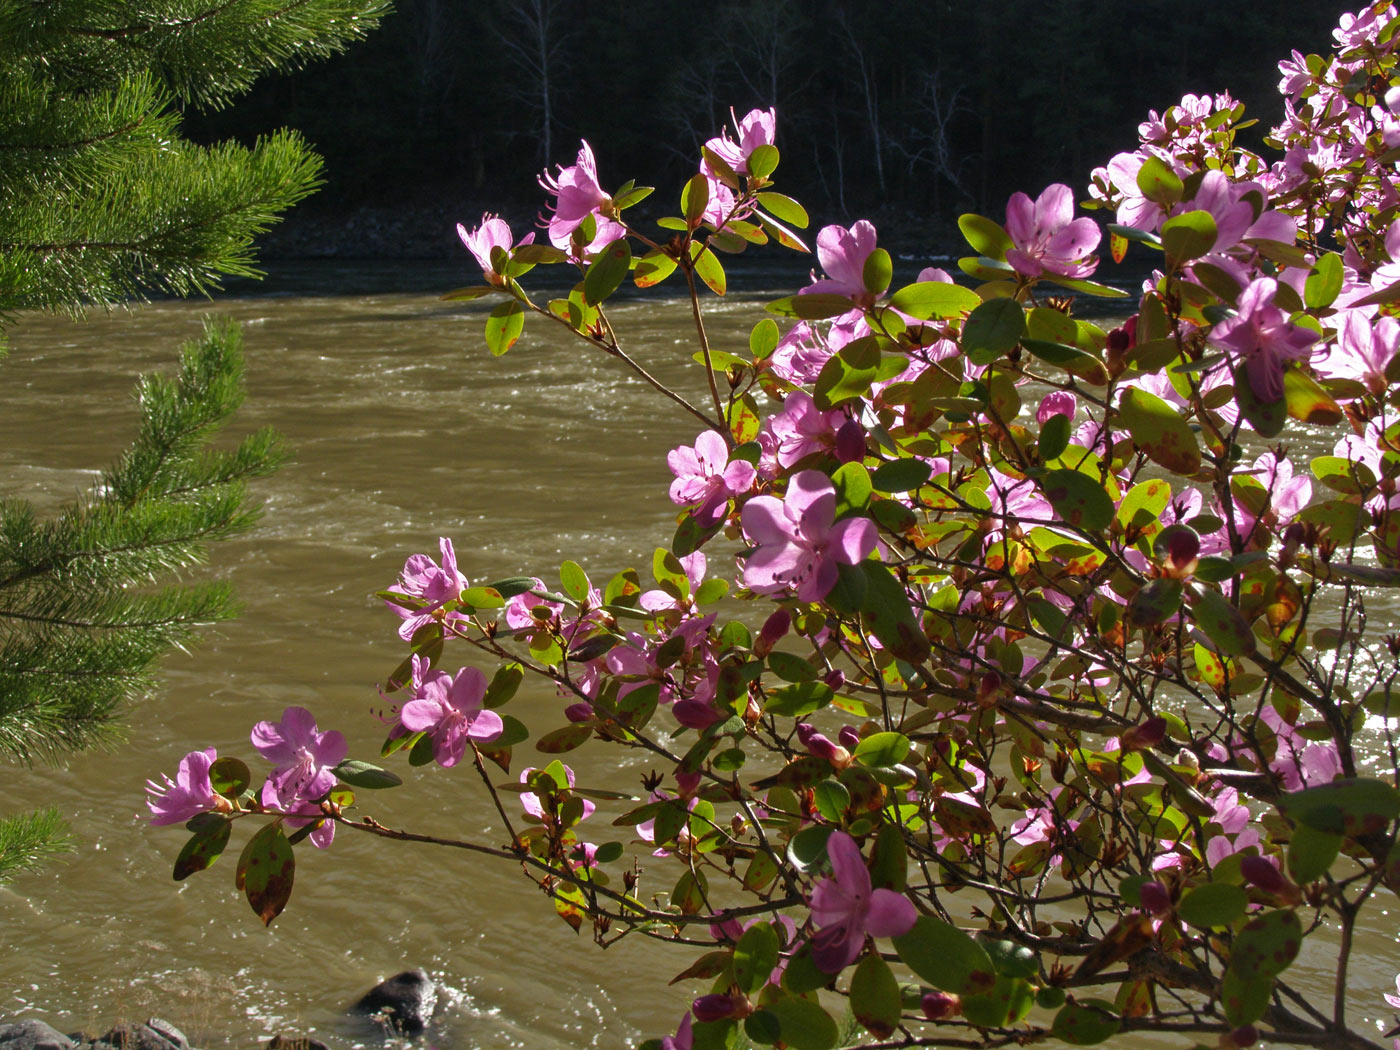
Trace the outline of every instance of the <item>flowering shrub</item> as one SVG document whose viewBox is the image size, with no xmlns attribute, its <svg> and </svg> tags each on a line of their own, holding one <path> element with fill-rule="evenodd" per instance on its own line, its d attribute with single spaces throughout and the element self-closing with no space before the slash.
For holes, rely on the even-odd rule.
<svg viewBox="0 0 1400 1050">
<path fill-rule="evenodd" d="M 1140 145 L 1092 173 L 1091 204 L 1111 218 L 1107 239 L 1061 185 L 1010 200 L 1005 220 L 964 215 L 966 285 L 932 268 L 899 288 L 871 223 L 826 227 L 814 239 L 821 275 L 755 324 L 746 355 L 710 345 L 702 289 L 725 294 L 724 256 L 772 241 L 803 252 L 804 209 L 773 189 L 775 113 L 755 110 L 710 143 L 658 236 L 626 216 L 651 190 L 629 184 L 608 192 L 590 148 L 541 183 L 554 199 L 545 243 L 518 240 L 497 217 L 461 234 L 488 282 L 448 298 L 501 297 L 485 322 L 491 352 L 507 353 L 530 317 L 619 360 L 696 421 L 700 434 L 668 455 L 679 527 L 650 560 L 651 589 L 633 569 L 598 585 L 572 560 L 556 576 L 472 582 L 445 538 L 438 561 L 417 553 L 383 596 L 411 650 L 383 687 L 397 701 L 382 756 L 473 769 L 499 819 L 505 844 L 451 843 L 518 863 L 570 925 L 606 946 L 632 933 L 677 942 L 684 977 L 708 984 L 672 1035 L 645 1044 L 670 1050 L 732 1046 L 741 1030 L 754 1043 L 817 1050 L 838 1044 L 842 1001 L 870 1042 L 891 1045 L 1090 1044 L 1148 1029 L 1240 1048 L 1260 1039 L 1318 1047 L 1370 1047 L 1346 1000 L 1354 934 L 1400 887 L 1393 705 L 1400 641 L 1367 620 L 1369 592 L 1400 585 L 1400 373 L 1394 305 L 1400 298 L 1400 16 L 1384 3 L 1342 20 L 1336 53 L 1282 62 L 1286 120 L 1272 133 L 1273 162 L 1236 145 L 1244 108 L 1226 96 L 1188 97 L 1142 124 Z M 212 864 L 238 820 L 259 823 L 236 868 L 251 905 L 269 923 L 289 899 L 297 840 L 326 845 L 335 826 L 391 838 L 447 842 L 352 816 L 356 791 L 397 784 L 393 773 L 345 756 L 344 740 L 296 708 L 252 733 L 274 769 L 260 791 L 240 759 L 192 751 L 174 783 L 152 784 L 154 823 L 190 822 L 177 879 Z M 676 278 L 690 300 L 706 394 L 697 400 L 656 380 L 629 355 L 606 307 L 625 280 L 643 290 Z M 579 784 L 559 756 L 583 745 L 644 751 L 653 766 L 644 786 Z M 560 725 L 538 735 L 504 710 L 527 674 L 550 681 L 561 697 Z M 1160 265 L 1132 295 L 1093 281 L 1102 247 L 1118 262 L 1137 241 Z M 540 303 L 521 282 L 540 265 L 575 267 L 580 278 L 566 296 Z M 1300 992 L 1293 964 L 1307 938 L 1333 978 L 1331 997 Z M 1133 313 L 1110 332 L 1075 315 L 1082 297 L 1131 298 Z M 494 659 L 495 671 L 449 670 L 448 650 Z M 1287 432 L 1332 450 L 1310 458 L 1280 439 Z M 548 764 L 518 770 L 526 741 Z"/>
</svg>

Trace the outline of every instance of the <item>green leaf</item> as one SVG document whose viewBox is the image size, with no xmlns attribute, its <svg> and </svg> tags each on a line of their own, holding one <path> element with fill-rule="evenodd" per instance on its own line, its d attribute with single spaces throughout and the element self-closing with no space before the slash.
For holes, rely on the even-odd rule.
<svg viewBox="0 0 1400 1050">
<path fill-rule="evenodd" d="M 769 923 L 756 923 L 745 930 L 735 947 L 733 963 L 735 984 L 746 995 L 753 995 L 766 985 L 778 962 L 780 946 L 777 934 Z"/>
<path fill-rule="evenodd" d="M 561 585 L 565 593 L 576 602 L 583 603 L 587 598 L 591 588 L 591 584 L 584 570 L 575 562 L 567 559 L 561 566 L 560 573 Z"/>
<path fill-rule="evenodd" d="M 910 458 L 901 458 L 882 463 L 870 476 L 871 485 L 874 490 L 883 493 L 897 493 L 911 491 L 918 488 L 927 482 L 932 472 L 932 467 L 926 461 Z"/>
<path fill-rule="evenodd" d="M 1177 914 L 1188 923 L 1203 928 L 1228 927 L 1245 915 L 1248 904 L 1248 895 L 1242 887 L 1224 882 L 1213 882 L 1198 886 L 1186 893 L 1178 903 Z"/>
<path fill-rule="evenodd" d="M 1342 289 L 1344 276 L 1344 269 L 1341 256 L 1333 251 L 1319 257 L 1306 280 L 1304 288 L 1304 302 L 1309 309 L 1318 310 L 1330 307 Z"/>
<path fill-rule="evenodd" d="M 1283 429 L 1288 415 L 1286 398 L 1281 397 L 1274 401 L 1267 402 L 1261 399 L 1250 383 L 1246 368 L 1241 364 L 1233 370 L 1235 399 L 1241 413 L 1261 436 L 1267 438 L 1277 436 Z"/>
<path fill-rule="evenodd" d="M 813 387 L 813 399 L 817 408 L 826 411 L 863 397 L 879 377 L 881 356 L 876 340 L 872 337 L 862 337 L 847 344 L 825 362 Z"/>
<path fill-rule="evenodd" d="M 1207 254 L 1216 242 L 1218 235 L 1216 223 L 1210 212 L 1203 210 L 1195 210 L 1175 216 L 1163 223 L 1161 237 L 1169 269 L 1173 269 Z"/>
<path fill-rule="evenodd" d="M 958 218 L 958 226 L 971 248 L 981 256 L 998 261 L 1003 261 L 1008 251 L 1014 248 L 1014 242 L 1004 228 L 992 220 L 973 213 L 965 213 Z"/>
<path fill-rule="evenodd" d="M 1168 470 L 1187 476 L 1195 475 L 1201 467 L 1202 457 L 1197 439 L 1186 422 L 1171 404 L 1141 388 L 1127 388 L 1120 401 L 1120 413 L 1123 423 L 1135 442 L 1152 460 Z"/>
<path fill-rule="evenodd" d="M 1085 1000 L 1081 1002 L 1068 1003 L 1058 1011 L 1051 1025 L 1051 1035 L 1071 1045 L 1087 1046 L 1102 1043 L 1116 1035 L 1121 1027 L 1121 1020 L 1110 1004 L 1101 1000 Z"/>
<path fill-rule="evenodd" d="M 493 356 L 502 356 L 516 343 L 523 331 L 524 321 L 524 308 L 519 301 L 512 299 L 497 305 L 491 310 L 486 323 L 485 334 L 486 342 Z"/>
<path fill-rule="evenodd" d="M 807 211 L 795 200 L 783 194 L 769 191 L 756 194 L 756 203 L 776 219 L 800 229 L 806 228 L 810 221 Z"/>
<path fill-rule="evenodd" d="M 180 881 L 192 874 L 210 867 L 222 853 L 228 842 L 232 824 L 228 819 L 218 818 L 216 822 L 211 822 L 200 827 L 185 844 L 178 855 L 174 864 L 173 877 L 175 881 Z"/>
<path fill-rule="evenodd" d="M 1250 1024 L 1260 1019 L 1267 1012 L 1274 986 L 1274 978 L 1267 975 L 1258 975 L 1249 978 L 1243 977 L 1233 968 L 1227 968 L 1221 983 L 1221 1002 L 1227 1021 L 1236 1026 Z"/>
<path fill-rule="evenodd" d="M 1395 818 L 1400 815 L 1400 793 L 1390 784 L 1382 780 L 1367 778 L 1348 778 L 1282 795 L 1277 804 L 1280 812 L 1297 823 L 1327 834 L 1355 837 L 1384 832 Z"/>
<path fill-rule="evenodd" d="M 835 1020 L 816 1001 L 795 996 L 786 996 L 771 1003 L 766 1007 L 778 1020 L 782 1041 L 793 1050 L 832 1050 L 839 1042 L 839 1030 Z"/>
<path fill-rule="evenodd" d="M 903 762 L 910 752 L 912 745 L 908 737 L 896 732 L 876 732 L 861 740 L 854 753 L 855 760 L 865 766 L 893 766 Z"/>
<path fill-rule="evenodd" d="M 1303 933 L 1297 914 L 1293 909 L 1280 909 L 1258 916 L 1247 923 L 1235 936 L 1230 958 L 1229 970 L 1235 972 L 1243 981 L 1251 981 L 1258 977 L 1276 977 L 1291 965 L 1301 947 Z"/>
<path fill-rule="evenodd" d="M 590 305 L 596 305 L 604 301 L 618 288 L 629 272 L 632 257 L 629 241 L 622 236 L 600 251 L 586 271 L 583 283 L 584 299 Z"/>
<path fill-rule="evenodd" d="M 845 812 L 851 801 L 850 791 L 839 781 L 829 778 L 818 783 L 813 790 L 813 801 L 819 815 L 830 823 L 839 824 L 845 819 Z"/>
<path fill-rule="evenodd" d="M 972 995 L 991 990 L 996 984 L 995 968 L 985 948 L 965 932 L 938 918 L 922 914 L 908 933 L 893 939 L 894 946 L 902 961 L 922 979 L 938 989 L 960 995 Z"/>
<path fill-rule="evenodd" d="M 381 789 L 402 785 L 402 779 L 395 774 L 365 761 L 348 759 L 334 767 L 333 771 L 339 780 L 354 787 L 369 789 Z"/>
<path fill-rule="evenodd" d="M 797 682 L 768 692 L 764 708 L 765 712 L 777 716 L 798 718 L 803 717 L 830 704 L 836 698 L 833 689 L 823 681 L 812 680 Z"/>
<path fill-rule="evenodd" d="M 773 650 L 767 657 L 768 667 L 773 673 L 786 682 L 794 683 L 816 681 L 820 676 L 820 671 L 809 661 L 793 654 L 779 650 Z"/>
<path fill-rule="evenodd" d="M 986 301 L 973 310 L 964 324 L 961 339 L 962 350 L 973 363 L 984 365 L 991 364 L 1014 348 L 1025 334 L 1025 312 L 1020 303 L 1008 298 L 997 298 Z"/>
<path fill-rule="evenodd" d="M 1157 578 L 1144 583 L 1132 596 L 1125 611 L 1125 620 L 1132 627 L 1139 628 L 1162 623 L 1176 613 L 1181 606 L 1183 587 L 1182 580 L 1167 578 Z"/>
<path fill-rule="evenodd" d="M 990 990 L 962 998 L 962 1015 L 971 1023 L 980 1027 L 997 1028 L 1016 1022 L 1025 1017 L 1034 1004 L 1034 988 L 1023 979 L 998 976 L 994 986 Z"/>
<path fill-rule="evenodd" d="M 763 359 L 771 355 L 776 348 L 780 338 L 780 333 L 777 323 L 770 318 L 764 318 L 755 324 L 751 331 L 749 340 L 750 350 L 755 360 Z"/>
<path fill-rule="evenodd" d="M 876 296 L 881 295 L 890 285 L 893 270 L 891 257 L 885 249 L 876 248 L 867 257 L 863 266 L 863 283 L 866 290 Z"/>
<path fill-rule="evenodd" d="M 877 954 L 871 953 L 862 959 L 851 977 L 849 992 L 851 1009 L 857 1021 L 878 1039 L 884 1039 L 892 1035 L 900 1019 L 902 1004 L 899 986 L 888 964 Z"/>
<path fill-rule="evenodd" d="M 1052 460 L 1060 456 L 1068 446 L 1072 431 L 1072 424 L 1070 418 L 1064 414 L 1056 413 L 1043 423 L 1037 442 L 1037 448 L 1042 462 Z"/>
<path fill-rule="evenodd" d="M 1284 375 L 1284 399 L 1289 416 L 1303 422 L 1327 426 L 1333 426 L 1343 421 L 1345 414 L 1336 401 L 1315 379 L 1298 369 L 1288 369 Z"/>
<path fill-rule="evenodd" d="M 639 288 L 650 288 L 662 282 L 674 272 L 677 266 L 676 260 L 662 249 L 653 249 L 638 259 L 633 275 L 634 285 Z"/>
<path fill-rule="evenodd" d="M 288 901 L 293 887 L 295 864 L 292 848 L 278 822 L 272 822 L 265 825 L 248 840 L 239 858 L 235 880 L 237 888 L 244 892 L 253 910 L 267 926 L 283 911 Z"/>
<path fill-rule="evenodd" d="M 838 519 L 853 514 L 861 514 L 869 508 L 872 492 L 872 481 L 869 473 L 863 464 L 858 462 L 849 462 L 841 465 L 833 474 L 831 478 L 837 497 L 836 515 Z"/>
<path fill-rule="evenodd" d="M 1113 520 L 1116 508 L 1113 501 L 1100 483 L 1080 471 L 1061 469 L 1047 472 L 1040 481 L 1047 499 L 1060 517 L 1066 522 L 1090 532 L 1098 532 L 1107 528 Z"/>
<path fill-rule="evenodd" d="M 483 707 L 490 709 L 499 708 L 512 699 L 523 680 L 524 673 L 521 664 L 511 662 L 501 666 L 495 671 L 483 697 Z"/>
<path fill-rule="evenodd" d="M 853 301 L 847 296 L 834 293 L 814 292 L 808 294 L 794 295 L 770 302 L 765 307 L 769 312 L 802 320 L 819 320 L 831 318 L 850 311 L 853 307 Z"/>
<path fill-rule="evenodd" d="M 1320 878 L 1329 871 L 1338 854 L 1342 841 L 1342 835 L 1318 830 L 1300 822 L 1294 829 L 1287 855 L 1287 872 L 1295 882 L 1305 885 Z"/>
<path fill-rule="evenodd" d="M 588 740 L 592 732 L 591 726 L 584 723 L 575 723 L 556 729 L 545 734 L 536 741 L 535 747 L 537 751 L 546 754 L 560 754 L 576 749 Z"/>
<path fill-rule="evenodd" d="M 919 320 L 957 318 L 976 308 L 982 301 L 973 290 L 952 283 L 933 281 L 926 281 L 907 285 L 895 292 L 888 303 L 890 308 Z"/>
<path fill-rule="evenodd" d="M 773 145 L 763 144 L 755 148 L 750 154 L 747 160 L 747 164 L 751 178 L 767 179 L 776 168 L 779 162 L 779 151 Z"/>
<path fill-rule="evenodd" d="M 1073 375 L 1095 385 L 1106 385 L 1110 377 L 1105 364 L 1097 356 L 1078 347 L 1059 342 L 1053 342 L 1040 339 L 1025 338 L 1020 342 L 1024 349 L 1037 358 L 1047 363 L 1063 369 Z"/>
<path fill-rule="evenodd" d="M 987 952 L 998 975 L 1016 978 L 1035 978 L 1039 972 L 1037 957 L 1034 950 L 1012 941 L 987 936 L 979 938 Z"/>
<path fill-rule="evenodd" d="M 1100 283 L 1083 279 L 1067 277 L 1047 272 L 1040 279 L 1077 293 L 1102 298 L 1116 299 L 1131 298 L 1131 292 Z"/>
<path fill-rule="evenodd" d="M 489 286 L 472 286 L 455 289 L 440 296 L 440 301 L 468 301 L 477 299 L 489 294 L 500 291 L 499 288 Z"/>
<path fill-rule="evenodd" d="M 1185 592 L 1195 622 L 1215 646 L 1219 652 L 1228 656 L 1240 656 L 1255 650 L 1254 636 L 1242 615 L 1221 593 L 1198 584 L 1192 584 Z"/>
<path fill-rule="evenodd" d="M 860 610 L 869 628 L 884 647 L 894 655 L 913 664 L 920 663 L 929 656 L 930 644 L 920 629 L 904 587 L 887 566 L 879 562 L 865 560 L 858 567 L 865 578 L 865 592 L 860 605 Z"/>
<path fill-rule="evenodd" d="M 251 786 L 251 773 L 247 765 L 241 760 L 234 757 L 224 757 L 216 760 L 209 767 L 210 785 L 214 792 L 228 799 L 236 799 Z"/>
<path fill-rule="evenodd" d="M 697 227 L 709 203 L 709 179 L 703 174 L 696 174 L 687 181 L 681 192 L 681 205 L 683 214 L 691 229 Z"/>
<path fill-rule="evenodd" d="M 690 248 L 690 258 L 695 273 L 716 296 L 725 296 L 727 288 L 727 281 L 723 267 L 714 251 L 708 249 L 697 241 L 692 241 Z"/>
<path fill-rule="evenodd" d="M 1149 158 L 1139 170 L 1136 180 L 1139 190 L 1148 201 L 1166 206 L 1173 205 L 1180 201 L 1184 190 L 1182 180 L 1176 174 L 1168 163 L 1154 156 Z"/>
</svg>

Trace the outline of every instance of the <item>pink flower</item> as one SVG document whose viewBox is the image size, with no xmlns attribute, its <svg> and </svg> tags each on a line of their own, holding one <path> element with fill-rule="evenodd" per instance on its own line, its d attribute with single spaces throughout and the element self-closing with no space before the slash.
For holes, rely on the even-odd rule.
<svg viewBox="0 0 1400 1050">
<path fill-rule="evenodd" d="M 1312 345 L 1318 338 L 1317 334 L 1289 322 L 1288 316 L 1275 302 L 1278 286 L 1273 278 L 1264 277 L 1252 281 L 1239 297 L 1237 315 L 1215 325 L 1209 340 L 1242 355 L 1252 390 L 1264 402 L 1275 402 L 1283 397 L 1283 378 L 1286 362 L 1306 358 Z"/>
<path fill-rule="evenodd" d="M 254 747 L 275 766 L 264 790 L 264 802 L 271 796 L 277 806 L 284 808 L 298 801 L 315 802 L 324 797 L 338 781 L 333 768 L 346 758 L 349 746 L 339 731 L 319 732 L 313 716 L 306 708 L 287 707 L 280 722 L 261 721 L 254 726 L 250 737 Z"/>
<path fill-rule="evenodd" d="M 449 601 L 455 600 L 468 585 L 466 578 L 458 571 L 453 546 L 449 539 L 440 537 L 441 568 L 428 555 L 414 554 L 407 559 L 398 583 L 389 587 L 388 592 L 419 600 L 423 604 L 417 608 L 409 608 L 387 599 L 386 604 L 405 621 L 399 627 L 399 637 L 410 642 L 416 630 L 432 621 L 434 612 Z"/>
<path fill-rule="evenodd" d="M 1313 357 L 1312 365 L 1322 376 L 1351 379 L 1364 384 L 1373 393 L 1379 395 L 1385 391 L 1387 384 L 1385 372 L 1400 343 L 1400 322 L 1389 316 L 1383 316 L 1372 322 L 1361 310 L 1351 310 L 1344 315 L 1335 346 L 1329 352 Z"/>
<path fill-rule="evenodd" d="M 850 417 L 840 408 L 823 411 L 817 408 L 811 395 L 798 389 L 787 396 L 780 411 L 768 417 L 764 422 L 762 432 L 771 436 L 776 463 L 783 468 L 791 467 L 810 454 L 824 450 L 835 450 L 837 434 Z"/>
<path fill-rule="evenodd" d="M 179 763 L 176 780 L 172 781 L 167 775 L 161 774 L 161 782 L 147 780 L 147 804 L 153 814 L 150 823 L 154 825 L 165 825 L 185 822 L 197 814 L 226 808 L 228 803 L 212 790 L 209 769 L 218 756 L 215 748 L 189 752 Z"/>
<path fill-rule="evenodd" d="M 731 117 L 734 121 L 738 137 L 737 143 L 730 139 L 728 129 L 722 130 L 720 136 L 708 140 L 705 144 L 708 149 L 722 159 L 739 175 L 748 175 L 748 158 L 756 148 L 762 145 L 773 145 L 775 138 L 776 112 L 771 108 L 766 110 L 753 109 L 741 120 L 736 119 L 731 109 Z M 711 176 L 715 175 L 703 161 L 700 170 Z"/>
<path fill-rule="evenodd" d="M 740 517 L 744 533 L 757 547 L 747 557 L 743 572 L 744 585 L 758 594 L 773 594 L 793 588 L 801 601 L 815 601 L 825 597 L 836 583 L 839 564 L 856 565 L 874 550 L 877 539 L 874 524 L 865 517 L 853 517 L 834 524 L 836 498 L 833 483 L 820 471 L 808 470 L 792 475 L 784 501 L 772 496 L 756 496 L 746 504 Z"/>
<path fill-rule="evenodd" d="M 1054 391 L 1043 398 L 1038 408 L 1036 415 L 1037 422 L 1043 426 L 1049 419 L 1056 415 L 1062 415 L 1072 421 L 1076 410 L 1077 402 L 1074 394 L 1067 391 Z"/>
<path fill-rule="evenodd" d="M 852 837 L 843 831 L 834 831 L 828 839 L 826 849 L 832 865 L 832 876 L 823 880 L 813 890 L 811 900 L 812 921 L 818 929 L 811 942 L 813 962 L 825 973 L 837 973 L 856 960 L 864 947 L 866 936 L 895 937 L 908 932 L 916 922 L 917 914 L 913 904 L 903 895 L 888 889 L 873 889 L 870 876 L 859 848 Z"/>
<path fill-rule="evenodd" d="M 1396 979 L 1396 986 L 1397 994 L 1393 995 L 1386 993 L 1383 997 L 1388 1004 L 1397 1009 L 1400 1009 L 1400 974 Z"/>
<path fill-rule="evenodd" d="M 450 768 L 464 756 L 468 741 L 489 742 L 499 736 L 505 727 L 497 712 L 481 708 L 488 682 L 482 670 L 463 667 L 453 679 L 443 672 L 430 673 L 425 678 L 418 696 L 403 706 L 401 721 L 409 731 L 429 733 L 434 743 L 434 757 L 439 765 Z"/>
<path fill-rule="evenodd" d="M 1088 276 L 1095 270 L 1098 260 L 1091 253 L 1102 237 L 1098 225 L 1089 217 L 1073 218 L 1074 203 L 1071 188 L 1062 184 L 1051 184 L 1033 203 L 1025 193 L 1014 193 L 1008 202 L 1006 229 L 1016 247 L 1007 252 L 1006 260 L 1018 273 L 1034 277 L 1046 272 L 1077 278 Z"/>
<path fill-rule="evenodd" d="M 491 258 L 493 249 L 498 247 L 508 253 L 512 250 L 512 235 L 508 223 L 490 213 L 483 215 L 481 226 L 469 232 L 460 222 L 456 226 L 459 237 L 481 267 L 488 282 L 494 285 L 504 284 L 504 278 L 496 270 Z M 535 239 L 532 231 L 522 239 L 517 246 L 531 244 Z"/>
<path fill-rule="evenodd" d="M 674 1035 L 665 1037 L 661 1041 L 661 1050 L 692 1050 L 693 1043 L 692 1020 L 691 1014 L 687 1012 L 680 1023 L 677 1031 Z"/>
<path fill-rule="evenodd" d="M 667 463 L 676 478 L 670 487 L 670 499 L 680 506 L 696 506 L 695 516 L 701 525 L 708 527 L 724 517 L 731 497 L 749 490 L 757 476 L 753 464 L 743 460 L 729 461 L 729 448 L 723 438 L 711 429 L 697 436 L 693 447 L 679 446 L 667 454 Z"/>
<path fill-rule="evenodd" d="M 514 630 L 533 629 L 548 623 L 551 618 L 563 613 L 564 606 L 560 603 L 547 600 L 535 592 L 546 590 L 544 583 L 540 578 L 532 578 L 533 589 L 511 597 L 507 602 L 504 611 L 504 617 L 508 627 Z M 544 610 L 550 614 L 542 619 L 537 618 L 535 612 L 538 608 Z"/>
<path fill-rule="evenodd" d="M 566 241 L 571 233 L 592 213 L 603 219 L 601 208 L 611 203 L 611 199 L 598 182 L 596 164 L 591 147 L 583 140 L 575 165 L 560 169 L 557 176 L 551 176 L 546 172 L 540 176 L 539 181 L 542 187 L 555 195 L 554 211 L 548 222 L 549 235 L 552 243 L 558 244 L 561 238 Z"/>
<path fill-rule="evenodd" d="M 817 236 L 817 254 L 826 278 L 817 280 L 802 291 L 838 294 L 848 296 L 866 305 L 873 303 L 873 296 L 865 289 L 864 268 L 866 260 L 876 247 L 876 229 L 868 220 L 859 220 L 849 228 L 833 225 L 823 228 Z"/>
</svg>

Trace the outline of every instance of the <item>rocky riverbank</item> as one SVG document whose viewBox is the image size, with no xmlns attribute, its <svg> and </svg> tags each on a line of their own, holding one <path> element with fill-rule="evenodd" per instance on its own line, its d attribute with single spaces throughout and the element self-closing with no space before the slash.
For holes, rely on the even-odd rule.
<svg viewBox="0 0 1400 1050">
<path fill-rule="evenodd" d="M 120 1022 L 100 1037 L 81 1032 L 65 1034 L 38 1018 L 0 1019 L 0 1050 L 196 1050 L 180 1029 L 163 1019 L 153 1018 L 143 1023 Z M 354 1002 L 346 1012 L 364 1019 L 366 1039 L 378 1036 L 418 1036 L 428 1031 L 437 1003 L 437 988 L 430 976 L 422 970 L 401 973 L 377 985 Z M 278 1034 L 266 1044 L 266 1050 L 337 1050 L 320 1041 L 303 1036 Z"/>
</svg>

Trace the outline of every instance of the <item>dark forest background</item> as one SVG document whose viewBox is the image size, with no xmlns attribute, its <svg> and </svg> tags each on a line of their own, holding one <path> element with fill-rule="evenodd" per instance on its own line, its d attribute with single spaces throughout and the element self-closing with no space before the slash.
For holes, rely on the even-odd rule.
<svg viewBox="0 0 1400 1050">
<path fill-rule="evenodd" d="M 341 57 L 296 74 L 261 79 L 252 94 L 225 111 L 186 114 L 186 130 L 198 141 L 251 138 L 280 126 L 299 128 L 325 157 L 327 186 L 301 210 L 311 222 L 371 209 L 408 212 L 437 208 L 473 225 L 484 207 L 527 223 L 544 202 L 535 177 L 547 166 L 571 163 L 582 137 L 594 146 L 605 188 L 630 178 L 665 189 L 653 199 L 658 212 L 675 209 L 672 189 L 694 170 L 700 144 L 737 112 L 768 105 L 778 109 L 779 188 L 807 204 L 815 223 L 890 216 L 926 236 L 937 236 L 958 213 L 972 208 L 1000 218 L 1007 194 L 1063 180 L 1082 193 L 1091 168 L 1136 144 L 1136 127 L 1150 109 L 1161 110 L 1187 93 L 1231 92 L 1266 129 L 1281 117 L 1277 63 L 1293 50 L 1326 53 L 1339 13 L 1360 5 L 1322 0 L 1256 0 L 1250 5 L 1204 0 L 683 0 L 626 4 L 593 0 L 397 0 L 396 10 L 370 38 Z"/>
</svg>

